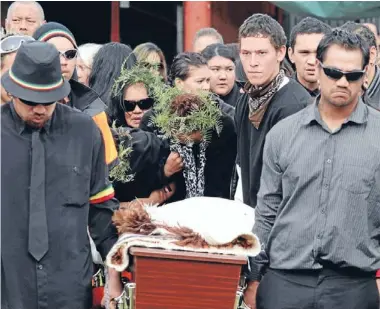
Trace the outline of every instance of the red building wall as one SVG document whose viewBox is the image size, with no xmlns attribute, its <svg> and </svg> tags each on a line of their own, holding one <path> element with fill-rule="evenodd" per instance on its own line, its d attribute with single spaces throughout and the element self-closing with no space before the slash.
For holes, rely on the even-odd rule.
<svg viewBox="0 0 380 309">
<path fill-rule="evenodd" d="M 238 29 L 245 19 L 256 13 L 264 13 L 269 15 L 276 19 L 281 23 L 282 19 L 283 11 L 267 1 L 251 1 L 247 2 L 239 1 L 213 1 L 211 4 L 211 25 L 221 33 L 224 39 L 225 43 L 233 43 L 237 42 L 238 34 Z"/>
</svg>

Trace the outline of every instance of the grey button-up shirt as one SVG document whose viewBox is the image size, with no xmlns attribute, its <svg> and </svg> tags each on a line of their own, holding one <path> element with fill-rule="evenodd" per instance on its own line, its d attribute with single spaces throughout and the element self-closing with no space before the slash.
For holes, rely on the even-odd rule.
<svg viewBox="0 0 380 309">
<path fill-rule="evenodd" d="M 264 150 L 264 162 L 256 212 L 254 231 L 264 245 L 265 251 L 251 261 L 252 272 L 249 276 L 251 280 L 259 279 L 264 266 L 284 270 L 307 269 L 321 269 L 325 263 L 332 264 L 342 268 L 351 267 L 364 271 L 373 272 L 380 268 L 380 113 L 360 101 L 354 111 L 340 129 L 332 133 L 320 117 L 317 102 L 280 122 L 268 133 Z"/>
</svg>

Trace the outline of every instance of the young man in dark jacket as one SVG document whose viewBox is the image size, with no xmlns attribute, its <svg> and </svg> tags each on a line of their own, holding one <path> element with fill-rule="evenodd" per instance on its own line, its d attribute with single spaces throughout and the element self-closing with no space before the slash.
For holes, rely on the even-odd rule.
<svg viewBox="0 0 380 309">
<path fill-rule="evenodd" d="M 235 122 L 238 140 L 238 161 L 243 190 L 243 201 L 254 208 L 257 200 L 256 196 L 259 189 L 263 157 L 263 148 L 266 135 L 275 124 L 288 116 L 297 112 L 307 106 L 311 98 L 307 92 L 299 83 L 285 76 L 284 72 L 280 67 L 286 52 L 286 37 L 283 29 L 277 21 L 267 15 L 259 14 L 254 14 L 245 21 L 239 30 L 240 54 L 241 61 L 248 80 L 244 88 L 245 93 L 236 105 Z"/>
</svg>

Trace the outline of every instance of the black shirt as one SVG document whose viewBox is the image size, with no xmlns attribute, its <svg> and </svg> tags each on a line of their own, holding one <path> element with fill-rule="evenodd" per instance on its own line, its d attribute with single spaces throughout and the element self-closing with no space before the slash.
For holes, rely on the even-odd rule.
<svg viewBox="0 0 380 309">
<path fill-rule="evenodd" d="M 2 129 L 1 134 L 2 175 L 1 188 L 1 215 L 2 239 L 1 243 L 2 291 L 2 308 L 21 309 L 50 309 L 54 308 L 67 309 L 87 309 L 91 307 L 92 260 L 89 240 L 87 232 L 87 227 L 103 259 L 117 239 L 117 233 L 111 222 L 113 211 L 119 204 L 112 198 L 113 190 L 108 181 L 108 170 L 105 163 L 103 139 L 99 130 L 91 117 L 62 104 L 57 104 L 51 120 L 44 130 L 42 137 L 45 153 L 45 171 L 46 213 L 48 228 L 49 250 L 38 264 L 28 252 L 29 189 L 31 166 L 31 133 L 14 110 L 13 103 L 1 106 Z"/>
<path fill-rule="evenodd" d="M 293 76 L 294 79 L 309 93 L 312 98 L 317 97 L 321 91 L 317 88 L 313 90 L 311 90 L 306 87 L 301 83 L 299 82 L 296 71 Z"/>
<path fill-rule="evenodd" d="M 244 203 L 253 207 L 256 207 L 257 195 L 260 185 L 260 180 L 263 158 L 263 149 L 266 135 L 269 131 L 276 123 L 290 115 L 295 113 L 307 106 L 311 98 L 310 96 L 302 86 L 292 79 L 290 79 L 286 85 L 279 89 L 272 99 L 267 109 L 258 129 L 254 127 L 249 119 L 248 94 L 244 94 L 241 98 L 236 107 L 235 116 L 235 123 L 238 139 L 238 146 L 237 150 L 238 156 L 238 160 L 241 170 Z"/>
</svg>

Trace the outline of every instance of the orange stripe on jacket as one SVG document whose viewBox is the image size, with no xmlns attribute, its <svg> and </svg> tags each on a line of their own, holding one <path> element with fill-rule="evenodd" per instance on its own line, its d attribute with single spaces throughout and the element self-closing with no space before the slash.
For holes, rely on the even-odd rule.
<svg viewBox="0 0 380 309">
<path fill-rule="evenodd" d="M 118 155 L 114 140 L 109 126 L 108 123 L 106 114 L 104 111 L 92 117 L 95 122 L 101 131 L 105 147 L 105 157 L 107 165 L 109 165 L 115 161 L 118 157 Z"/>
</svg>

